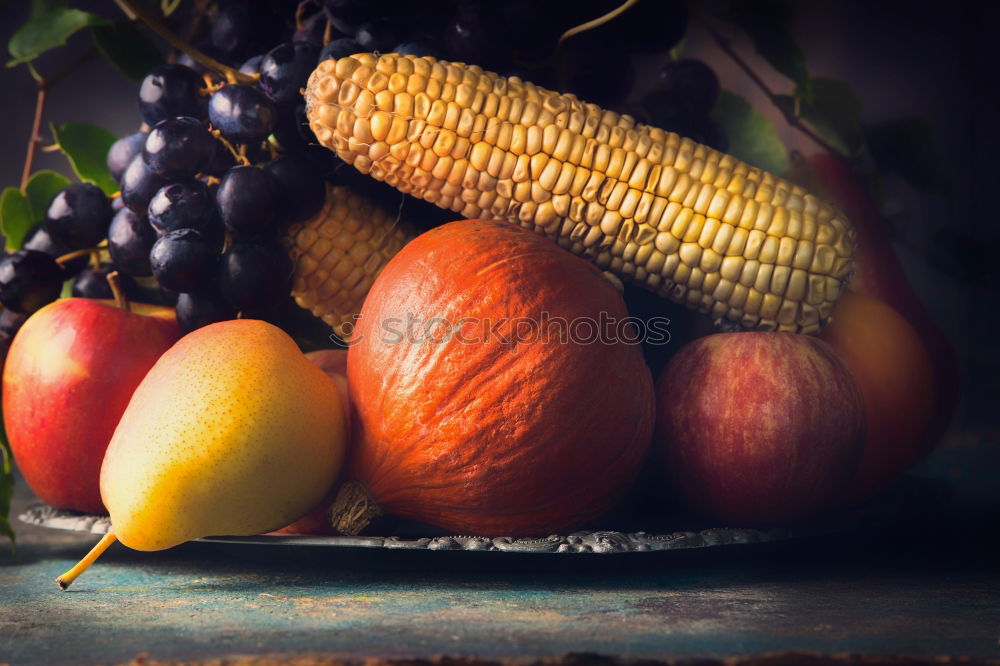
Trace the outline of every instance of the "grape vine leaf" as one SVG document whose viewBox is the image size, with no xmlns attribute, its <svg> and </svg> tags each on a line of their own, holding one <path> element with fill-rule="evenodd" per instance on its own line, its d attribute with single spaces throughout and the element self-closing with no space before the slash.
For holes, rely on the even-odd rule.
<svg viewBox="0 0 1000 666">
<path fill-rule="evenodd" d="M 729 153 L 742 160 L 778 175 L 784 174 L 789 166 L 789 158 L 787 150 L 780 138 L 774 125 L 754 108 L 746 99 L 727 90 L 721 90 L 717 101 L 710 114 L 712 118 L 723 126 L 729 139 Z"/>
<path fill-rule="evenodd" d="M 16 546 L 16 538 L 9 517 L 14 483 L 12 463 L 13 458 L 3 424 L 2 414 L 0 414 L 0 534 L 7 536 L 11 543 L 11 549 L 14 550 Z"/>
<path fill-rule="evenodd" d="M 6 249 L 11 252 L 19 250 L 25 236 L 33 224 L 37 221 L 34 217 L 31 204 L 28 198 L 17 187 L 6 187 L 0 195 L 0 226 L 6 239 Z"/>
<path fill-rule="evenodd" d="M 69 179 L 57 172 L 50 170 L 42 170 L 35 173 L 29 178 L 25 189 L 33 214 L 33 220 L 37 222 L 44 219 L 49 205 L 55 195 L 60 191 L 71 184 Z"/>
<path fill-rule="evenodd" d="M 948 194 L 951 187 L 943 156 L 937 141 L 936 128 L 928 120 L 918 117 L 904 117 L 864 126 L 863 130 L 869 152 L 880 171 L 890 171 L 897 174 L 918 190 Z"/>
<path fill-rule="evenodd" d="M 32 60 L 47 51 L 62 45 L 75 33 L 88 27 L 104 25 L 108 24 L 108 20 L 95 14 L 76 9 L 56 8 L 33 16 L 14 33 L 8 44 L 8 49 L 13 59 L 7 62 L 7 67 L 12 67 Z"/>
<path fill-rule="evenodd" d="M 68 3 L 68 0 L 31 0 L 31 11 L 30 18 L 34 18 L 40 15 L 57 9 L 61 9 L 66 7 Z"/>
<path fill-rule="evenodd" d="M 163 55 L 149 37 L 128 21 L 119 21 L 110 25 L 94 27 L 92 31 L 92 36 L 95 47 L 120 73 L 130 80 L 137 82 L 142 80 L 150 70 L 165 62 Z"/>
<path fill-rule="evenodd" d="M 749 37 L 754 44 L 757 53 L 769 63 L 773 68 L 793 81 L 805 100 L 811 100 L 812 92 L 804 54 L 793 34 L 792 27 L 795 17 L 792 4 L 784 0 L 763 0 L 756 2 L 747 2 L 743 0 L 730 0 L 721 18 L 740 27 Z"/>
<path fill-rule="evenodd" d="M 851 86 L 845 82 L 835 79 L 823 77 L 810 78 L 811 99 L 799 94 L 798 117 L 804 121 L 818 134 L 844 156 L 856 156 L 862 149 L 865 142 L 860 120 L 863 104 Z M 777 102 L 780 108 L 787 112 L 795 113 L 795 98 L 788 95 L 777 95 Z"/>
<path fill-rule="evenodd" d="M 118 191 L 118 187 L 111 175 L 106 163 L 107 151 L 118 138 L 111 132 L 98 126 L 77 122 L 67 122 L 58 126 L 50 125 L 52 135 L 60 150 L 68 159 L 75 173 L 82 181 L 94 183 L 109 195 Z"/>
</svg>

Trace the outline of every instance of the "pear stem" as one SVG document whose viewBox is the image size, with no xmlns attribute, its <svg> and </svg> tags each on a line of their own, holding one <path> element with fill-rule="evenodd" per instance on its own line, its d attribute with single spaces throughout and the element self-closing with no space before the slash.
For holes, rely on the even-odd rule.
<svg viewBox="0 0 1000 666">
<path fill-rule="evenodd" d="M 131 312 L 130 303 L 121 286 L 118 271 L 111 271 L 106 277 L 108 283 L 112 291 L 116 306 L 127 312 Z"/>
<path fill-rule="evenodd" d="M 68 571 L 55 579 L 60 589 L 64 591 L 68 589 L 78 576 L 88 569 L 91 564 L 112 544 L 118 539 L 111 530 L 101 538 L 101 539 L 91 550 L 87 555 Z"/>
</svg>

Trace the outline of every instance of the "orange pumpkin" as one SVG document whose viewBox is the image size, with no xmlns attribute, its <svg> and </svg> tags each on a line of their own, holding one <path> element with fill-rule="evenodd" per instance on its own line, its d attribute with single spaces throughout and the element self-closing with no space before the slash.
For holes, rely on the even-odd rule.
<svg viewBox="0 0 1000 666">
<path fill-rule="evenodd" d="M 544 535 L 587 522 L 609 509 L 636 476 L 651 438 L 655 410 L 652 376 L 645 364 L 621 296 L 594 266 L 562 249 L 542 236 L 501 221 L 463 220 L 435 228 L 412 241 L 385 266 L 366 299 L 348 353 L 348 385 L 356 410 L 351 472 L 387 512 L 461 533 L 500 535 Z M 604 322 L 605 340 L 589 339 Z M 609 340 L 612 335 L 626 335 L 632 343 Z"/>
</svg>

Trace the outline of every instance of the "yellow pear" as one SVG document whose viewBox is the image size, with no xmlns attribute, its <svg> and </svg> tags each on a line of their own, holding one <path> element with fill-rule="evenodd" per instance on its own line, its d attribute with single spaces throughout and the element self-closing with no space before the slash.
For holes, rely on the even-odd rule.
<svg viewBox="0 0 1000 666">
<path fill-rule="evenodd" d="M 335 482 L 343 460 L 346 434 L 338 389 L 330 377 L 309 360 L 283 330 L 262 321 L 242 319 L 212 324 L 188 334 L 161 356 L 136 389 L 109 444 L 101 471 L 101 496 L 111 516 L 112 530 L 81 563 L 56 580 L 64 590 L 116 538 L 130 548 L 145 551 L 162 550 L 205 535 L 257 535 L 289 524 L 313 508 Z"/>
</svg>

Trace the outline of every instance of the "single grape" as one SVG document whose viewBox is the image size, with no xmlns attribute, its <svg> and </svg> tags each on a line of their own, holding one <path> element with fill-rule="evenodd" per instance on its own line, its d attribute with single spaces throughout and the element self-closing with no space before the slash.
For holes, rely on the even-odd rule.
<svg viewBox="0 0 1000 666">
<path fill-rule="evenodd" d="M 462 62 L 475 63 L 485 67 L 493 67 L 500 50 L 497 34 L 494 28 L 500 21 L 497 8 L 491 5 L 463 4 L 454 20 L 445 29 L 443 43 L 451 59 Z"/>
<path fill-rule="evenodd" d="M 306 20 L 303 26 L 294 33 L 292 42 L 306 42 L 311 43 L 318 48 L 323 47 L 323 42 L 327 27 L 327 20 L 324 12 L 317 12 Z"/>
<path fill-rule="evenodd" d="M 404 37 L 403 31 L 396 21 L 389 17 L 382 17 L 369 21 L 360 26 L 355 33 L 355 39 L 361 46 L 363 52 L 389 52 L 394 45 L 399 43 Z"/>
<path fill-rule="evenodd" d="M 292 263 L 285 251 L 277 245 L 251 242 L 235 242 L 222 256 L 219 267 L 219 287 L 222 294 L 232 307 L 241 312 L 254 316 L 268 315 L 288 294 L 290 287 Z"/>
<path fill-rule="evenodd" d="M 108 249 L 112 262 L 119 267 L 122 273 L 134 276 L 147 276 L 151 274 L 149 259 L 150 251 L 157 238 L 157 234 L 145 216 L 140 216 L 127 208 L 115 214 L 108 231 Z"/>
<path fill-rule="evenodd" d="M 148 212 L 149 224 L 159 235 L 182 228 L 201 229 L 208 221 L 213 211 L 213 203 L 208 187 L 204 182 L 196 180 L 171 183 L 159 189 L 150 201 Z"/>
<path fill-rule="evenodd" d="M 199 231 L 191 229 L 182 229 L 166 233 L 157 240 L 150 251 L 150 261 L 152 273 L 162 287 L 179 292 L 194 292 L 206 289 L 213 276 L 218 259 L 218 252 Z"/>
<path fill-rule="evenodd" d="M 338 59 L 365 51 L 355 39 L 347 37 L 344 37 L 332 40 L 321 50 L 318 62 L 322 62 L 329 59 Z"/>
<path fill-rule="evenodd" d="M 147 165 L 141 154 L 137 155 L 129 164 L 122 176 L 121 183 L 121 198 L 126 207 L 143 216 L 147 214 L 149 202 L 155 193 L 162 187 L 168 183 L 166 179 L 153 172 Z"/>
<path fill-rule="evenodd" d="M 211 27 L 211 44 L 221 51 L 238 60 L 242 59 L 275 43 L 281 39 L 284 21 L 272 6 L 279 3 L 270 3 L 263 0 L 240 0 L 223 3 Z"/>
<path fill-rule="evenodd" d="M 220 131 L 225 138 L 231 142 L 239 144 L 257 143 L 264 140 L 272 131 L 275 123 L 276 113 L 275 105 L 270 98 L 258 89 L 247 85 L 235 84 L 226 86 L 212 95 L 209 104 L 209 116 L 212 126 Z"/>
<path fill-rule="evenodd" d="M 104 263 L 97 268 L 88 267 L 75 278 L 71 291 L 73 297 L 96 299 L 114 299 L 114 294 L 107 279 L 108 274 L 119 269 L 110 264 Z M 135 287 L 134 281 L 127 275 L 123 274 L 119 271 L 119 284 L 124 294 L 131 298 Z"/>
<path fill-rule="evenodd" d="M 303 42 L 297 43 L 288 42 L 280 45 L 269 51 L 261 63 L 259 86 L 272 100 L 279 104 L 289 103 L 300 99 L 300 89 L 304 87 L 317 62 L 319 51 L 313 44 Z"/>
<path fill-rule="evenodd" d="M 238 166 L 231 169 L 222 177 L 216 196 L 216 204 L 220 219 L 227 229 L 238 235 L 250 236 L 266 232 L 275 222 L 275 211 L 276 187 L 273 179 L 267 171 L 253 166 Z"/>
<path fill-rule="evenodd" d="M 429 56 L 438 59 L 445 59 L 445 54 L 441 46 L 440 42 L 429 35 L 423 34 L 418 34 L 392 48 L 391 51 L 402 55 L 411 55 L 420 57 Z"/>
<path fill-rule="evenodd" d="M 134 157 L 141 153 L 147 133 L 143 132 L 138 132 L 118 139 L 110 148 L 107 155 L 107 165 L 110 172 L 115 181 L 120 183 L 123 172 Z"/>
<path fill-rule="evenodd" d="M 30 314 L 58 298 L 61 292 L 64 275 L 63 271 L 53 258 L 45 253 L 33 250 L 21 250 L 0 259 L 0 302 L 7 308 L 19 313 Z"/>
<path fill-rule="evenodd" d="M 9 338 L 13 337 L 27 318 L 28 315 L 5 308 L 0 312 L 0 335 Z"/>
<path fill-rule="evenodd" d="M 205 126 L 194 117 L 175 117 L 160 122 L 150 131 L 143 148 L 143 157 L 146 163 L 153 172 L 166 178 L 183 178 L 192 177 L 210 161 L 217 142 L 213 138 Z"/>
<path fill-rule="evenodd" d="M 322 177 L 314 165 L 303 158 L 291 155 L 283 155 L 265 165 L 264 169 L 275 181 L 277 197 L 277 209 L 288 221 L 298 221 L 315 215 L 322 207 L 325 200 L 325 185 Z"/>
<path fill-rule="evenodd" d="M 178 295 L 176 306 L 176 315 L 178 324 L 184 334 L 213 323 L 234 319 L 238 315 L 236 311 L 215 288 L 201 293 L 182 293 Z"/>
<path fill-rule="evenodd" d="M 283 106 L 279 110 L 273 133 L 274 137 L 282 148 L 282 152 L 288 153 L 301 154 L 308 151 L 309 147 L 319 147 L 318 141 L 310 128 L 304 104 L 293 106 Z M 334 154 L 330 150 L 322 149 L 327 153 Z"/>
<path fill-rule="evenodd" d="M 255 74 L 259 74 L 259 67 L 264 57 L 264 54 L 258 54 L 249 58 L 240 65 L 239 70 L 240 72 L 251 75 Z"/>
<path fill-rule="evenodd" d="M 693 59 L 684 59 L 669 63 L 660 70 L 658 90 L 675 97 L 679 103 L 687 108 L 692 116 L 697 117 L 708 116 L 718 96 L 720 86 L 718 78 L 712 69 L 702 61 Z"/>
<path fill-rule="evenodd" d="M 70 249 L 79 249 L 95 245 L 104 238 L 112 216 L 111 203 L 101 189 L 90 183 L 76 183 L 68 186 L 55 195 L 49 204 L 43 224 L 50 235 Z"/>
<path fill-rule="evenodd" d="M 22 249 L 44 252 L 55 259 L 69 253 L 71 249 L 52 238 L 40 222 L 28 232 L 22 245 Z M 89 257 L 85 255 L 65 262 L 61 265 L 66 277 L 72 277 L 88 265 Z"/>
<path fill-rule="evenodd" d="M 147 125 L 152 126 L 165 119 L 177 116 L 189 116 L 201 119 L 206 117 L 207 99 L 199 93 L 205 88 L 205 80 L 193 69 L 177 64 L 169 64 L 156 67 L 141 82 L 139 94 L 139 108 L 141 117 Z"/>
</svg>

